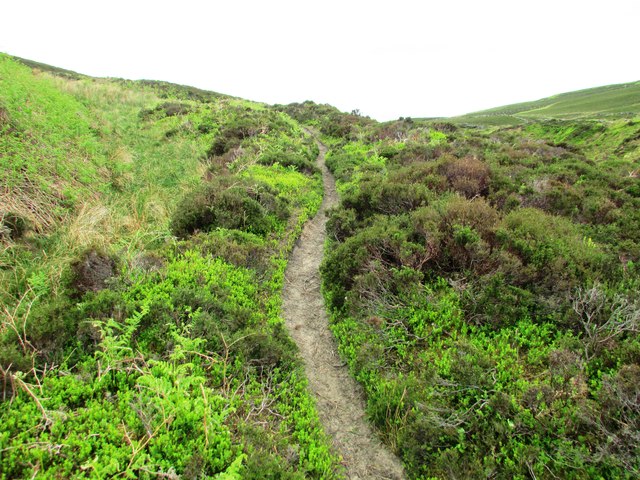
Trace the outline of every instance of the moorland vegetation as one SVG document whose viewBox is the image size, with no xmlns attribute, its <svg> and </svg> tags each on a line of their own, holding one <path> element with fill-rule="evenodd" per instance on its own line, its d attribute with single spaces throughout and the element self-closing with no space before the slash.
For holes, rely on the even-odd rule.
<svg viewBox="0 0 640 480">
<path fill-rule="evenodd" d="M 618 105 L 620 88 L 600 92 L 617 99 L 606 109 L 606 95 L 590 100 L 581 92 L 571 100 L 570 116 L 557 105 L 522 116 L 531 107 L 449 120 L 401 120 L 383 123 L 312 102 L 271 106 L 164 82 L 97 79 L 0 54 L 0 478 L 342 478 L 343 469 L 319 421 L 298 354 L 281 318 L 281 293 L 287 259 L 305 221 L 315 214 L 322 200 L 322 183 L 315 161 L 319 150 L 310 128 L 329 149 L 325 161 L 337 180 L 341 204 L 329 212 L 326 253 L 321 269 L 325 299 L 341 354 L 365 392 L 368 417 L 382 439 L 403 461 L 409 478 L 638 478 L 640 472 L 640 119 L 636 101 Z"/>
<path fill-rule="evenodd" d="M 355 119 L 347 135 L 324 138 L 331 147 L 326 160 L 337 179 L 342 204 L 329 214 L 328 245 L 322 269 L 324 294 L 332 316 L 332 328 L 352 372 L 366 390 L 368 415 L 388 444 L 402 457 L 411 478 L 632 478 L 640 474 L 640 386 L 640 310 L 639 293 L 640 223 L 640 120 L 624 116 L 573 120 L 548 119 L 503 127 L 405 119 L 384 124 Z M 319 111 L 314 122 L 320 126 L 332 119 Z M 284 108 L 296 119 L 297 109 Z"/>
</svg>

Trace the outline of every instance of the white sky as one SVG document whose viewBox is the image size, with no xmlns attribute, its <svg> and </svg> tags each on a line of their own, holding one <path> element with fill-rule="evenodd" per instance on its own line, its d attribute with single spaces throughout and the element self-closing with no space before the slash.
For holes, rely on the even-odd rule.
<svg viewBox="0 0 640 480">
<path fill-rule="evenodd" d="M 0 0 L 0 51 L 96 76 L 156 79 L 185 84 L 268 103 L 285 103 L 308 100 L 332 104 L 345 111 L 356 109 L 381 121 L 401 117 L 450 116 L 588 87 L 640 80 L 640 0 L 539 0 L 533 1 L 503 0 L 369 0 L 316 0 L 138 1 Z"/>
</svg>

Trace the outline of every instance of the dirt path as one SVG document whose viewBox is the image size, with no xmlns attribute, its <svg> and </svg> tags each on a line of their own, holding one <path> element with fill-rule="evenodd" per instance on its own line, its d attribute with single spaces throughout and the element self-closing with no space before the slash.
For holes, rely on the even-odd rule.
<svg viewBox="0 0 640 480">
<path fill-rule="evenodd" d="M 360 387 L 351 376 L 339 357 L 335 340 L 330 330 L 320 287 L 319 267 L 323 253 L 326 220 L 325 210 L 337 203 L 338 199 L 333 178 L 324 164 L 325 146 L 320 144 L 318 164 L 322 171 L 325 194 L 323 203 L 317 215 L 307 223 L 293 252 L 285 274 L 285 285 L 283 293 L 283 311 L 288 330 L 300 349 L 312 393 L 316 398 L 320 419 L 327 434 L 333 438 L 334 446 L 343 457 L 348 479 L 405 479 L 400 461 L 376 437 L 365 417 L 363 395 Z"/>
</svg>

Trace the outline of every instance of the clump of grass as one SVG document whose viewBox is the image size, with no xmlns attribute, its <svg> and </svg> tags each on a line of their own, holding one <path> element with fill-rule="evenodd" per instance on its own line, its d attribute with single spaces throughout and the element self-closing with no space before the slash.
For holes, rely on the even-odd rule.
<svg viewBox="0 0 640 480">
<path fill-rule="evenodd" d="M 9 212 L 0 212 L 0 238 L 6 241 L 11 240 L 20 240 L 26 232 L 28 228 L 28 222 L 24 218 L 17 214 L 7 211 Z"/>
</svg>

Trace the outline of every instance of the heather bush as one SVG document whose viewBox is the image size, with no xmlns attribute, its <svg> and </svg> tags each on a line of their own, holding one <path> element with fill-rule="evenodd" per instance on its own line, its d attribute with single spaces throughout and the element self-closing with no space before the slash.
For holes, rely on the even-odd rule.
<svg viewBox="0 0 640 480">
<path fill-rule="evenodd" d="M 490 171 L 488 166 L 482 161 L 475 157 L 470 157 L 456 158 L 448 157 L 438 166 L 438 172 L 446 178 L 451 188 L 468 198 L 472 198 L 480 195 L 487 196 L 490 178 Z"/>
<path fill-rule="evenodd" d="M 257 183 L 246 180 L 242 181 L 223 177 L 210 182 L 190 193 L 181 201 L 172 217 L 171 228 L 174 235 L 183 238 L 190 234 L 200 231 L 206 232 L 218 228 L 236 229 L 263 236 L 278 229 L 278 225 L 287 218 L 288 212 L 284 199 L 275 196 L 275 192 L 265 184 Z"/>
<path fill-rule="evenodd" d="M 341 206 L 330 212 L 327 226 L 329 242 L 322 267 L 323 287 L 339 348 L 366 393 L 368 415 L 387 444 L 401 456 L 411 478 L 546 477 L 578 478 L 605 477 L 633 478 L 639 467 L 633 431 L 638 415 L 632 386 L 640 356 L 637 335 L 637 231 L 637 208 L 627 176 L 634 171 L 630 162 L 588 158 L 596 150 L 593 134 L 605 145 L 602 125 L 528 127 L 487 131 L 458 128 L 432 135 L 425 124 L 398 121 L 370 130 L 371 143 L 336 141 L 328 159 L 342 195 Z"/>
</svg>

